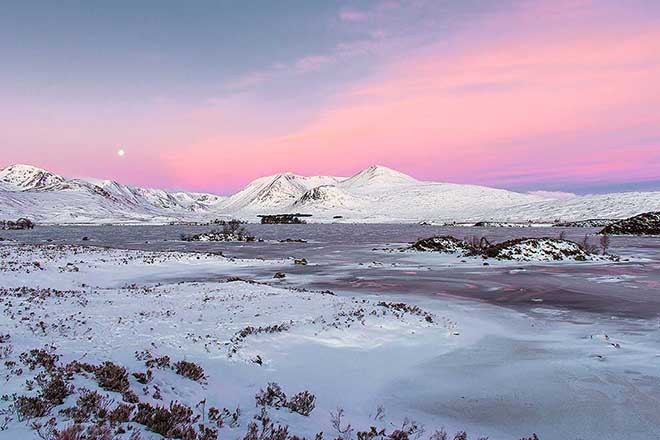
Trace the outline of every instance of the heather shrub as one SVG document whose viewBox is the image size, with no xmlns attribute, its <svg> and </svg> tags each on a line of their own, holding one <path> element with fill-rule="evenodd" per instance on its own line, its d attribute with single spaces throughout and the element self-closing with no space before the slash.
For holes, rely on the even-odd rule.
<svg viewBox="0 0 660 440">
<path fill-rule="evenodd" d="M 195 363 L 183 360 L 178 362 L 174 365 L 176 373 L 180 375 L 190 379 L 194 381 L 203 381 L 205 378 L 205 376 L 203 368 Z"/>
<path fill-rule="evenodd" d="M 64 399 L 73 392 L 73 387 L 64 381 L 61 375 L 55 375 L 48 380 L 44 378 L 37 378 L 38 382 L 41 386 L 40 397 L 46 401 L 52 406 L 56 406 L 64 403 Z"/>
<path fill-rule="evenodd" d="M 610 246 L 610 236 L 606 233 L 601 235 L 600 240 L 600 245 L 602 252 L 604 255 L 608 253 L 608 250 Z"/>
<path fill-rule="evenodd" d="M 76 401 L 76 406 L 61 410 L 60 413 L 71 418 L 74 422 L 79 423 L 87 422 L 93 419 L 103 420 L 109 415 L 112 400 L 96 391 L 83 388 L 79 390 L 79 395 Z"/>
<path fill-rule="evenodd" d="M 127 370 L 122 366 L 117 365 L 109 361 L 106 361 L 100 366 L 96 368 L 95 372 L 97 381 L 100 387 L 107 390 L 123 393 L 128 390 L 130 385 L 129 383 Z"/>
<path fill-rule="evenodd" d="M 50 409 L 48 402 L 40 397 L 16 396 L 14 399 L 14 405 L 19 421 L 30 420 L 28 419 L 43 417 L 49 413 Z"/>
<path fill-rule="evenodd" d="M 255 420 L 250 422 L 246 433 L 243 440 L 293 440 L 288 433 L 288 426 L 275 425 L 263 409 L 261 415 L 255 416 Z"/>
<path fill-rule="evenodd" d="M 281 408 L 287 406 L 287 398 L 285 393 L 277 383 L 269 383 L 265 390 L 261 390 L 256 394 L 255 398 L 257 406 L 268 406 L 276 408 Z"/>
<path fill-rule="evenodd" d="M 170 368 L 171 361 L 169 356 L 163 356 L 161 357 L 153 358 L 146 361 L 145 360 L 145 365 L 149 368 Z"/>
<path fill-rule="evenodd" d="M 145 373 L 138 372 L 134 372 L 133 375 L 138 382 L 142 384 L 147 384 L 152 381 L 153 375 L 152 370 L 147 370 L 147 372 Z"/>
<path fill-rule="evenodd" d="M 228 409 L 224 407 L 222 411 L 215 407 L 211 407 L 208 411 L 208 417 L 209 421 L 214 422 L 217 426 L 222 428 L 227 424 L 232 428 L 239 427 L 239 418 L 241 414 L 240 407 L 237 407 L 233 412 Z"/>
<path fill-rule="evenodd" d="M 307 391 L 304 391 L 297 394 L 287 403 L 287 407 L 292 411 L 300 414 L 304 416 L 309 416 L 315 407 L 315 403 L 316 399 L 314 395 Z"/>
<path fill-rule="evenodd" d="M 134 422 L 144 425 L 148 429 L 167 438 L 174 438 L 195 439 L 197 434 L 193 427 L 194 423 L 198 420 L 199 416 L 193 416 L 193 409 L 177 402 L 171 402 L 169 408 L 158 406 L 153 406 L 148 403 L 141 402 L 133 419 Z"/>
<path fill-rule="evenodd" d="M 112 423 L 125 423 L 131 421 L 131 416 L 135 407 L 133 405 L 121 403 L 109 412 L 108 416 L 108 420 Z"/>
<path fill-rule="evenodd" d="M 41 367 L 48 372 L 55 370 L 60 357 L 59 355 L 52 353 L 45 349 L 33 349 L 28 352 L 21 353 L 19 358 L 24 364 L 28 366 L 30 370 L 34 370 L 38 367 Z"/>
</svg>

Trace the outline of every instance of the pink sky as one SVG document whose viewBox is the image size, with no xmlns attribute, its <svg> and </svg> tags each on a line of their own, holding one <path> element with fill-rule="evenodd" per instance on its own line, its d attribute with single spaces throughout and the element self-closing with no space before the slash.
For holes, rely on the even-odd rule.
<svg viewBox="0 0 660 440">
<path fill-rule="evenodd" d="M 222 133 L 200 140 L 171 156 L 172 168 L 191 184 L 204 186 L 219 168 L 222 176 L 238 186 L 247 175 L 255 176 L 286 169 L 307 173 L 349 174 L 377 161 L 423 178 L 502 185 L 554 180 L 569 182 L 660 178 L 660 104 L 660 28 L 635 22 L 615 23 L 616 9 L 602 17 L 587 10 L 577 23 L 567 23 L 563 16 L 540 19 L 530 11 L 515 17 L 499 17 L 477 25 L 452 41 L 440 41 L 383 67 L 378 75 L 339 91 L 328 106 L 319 110 L 311 119 L 279 136 L 248 136 L 224 137 Z M 202 173 L 187 173 L 188 168 L 204 163 Z M 486 27 L 495 38 L 476 38 L 471 33 L 482 35 Z M 228 167 L 223 163 L 237 163 L 237 167 Z M 604 27 L 603 18 L 612 20 Z"/>
<path fill-rule="evenodd" d="M 402 41 L 376 38 L 369 50 L 382 50 L 386 55 L 366 76 L 341 83 L 321 99 L 306 100 L 306 78 L 355 59 L 345 48 L 325 55 L 311 55 L 290 64 L 271 67 L 235 80 L 241 90 L 209 97 L 203 102 L 182 105 L 178 100 L 155 99 L 121 114 L 116 108 L 100 119 L 89 106 L 67 103 L 64 109 L 10 109 L 16 125 L 7 135 L 23 141 L 23 130 L 31 130 L 32 142 L 42 142 L 37 164 L 75 175 L 102 175 L 145 185 L 233 192 L 253 178 L 282 171 L 310 174 L 348 175 L 377 162 L 423 179 L 483 184 L 510 188 L 580 190 L 580 185 L 660 180 L 660 29 L 658 17 L 612 2 L 567 1 L 563 2 L 536 2 L 465 23 L 444 38 L 432 38 L 412 50 L 388 52 Z M 339 18 L 351 26 L 367 26 L 369 20 L 382 20 L 379 14 L 343 8 Z M 262 90 L 285 81 L 300 81 L 299 96 L 284 100 Z M 119 142 L 94 144 L 98 138 L 114 131 L 124 133 L 127 154 L 121 160 L 114 155 Z M 40 116 L 39 122 L 28 126 L 20 112 Z M 18 151 L 2 161 L 24 161 Z M 65 141 L 67 154 L 52 153 Z"/>
</svg>

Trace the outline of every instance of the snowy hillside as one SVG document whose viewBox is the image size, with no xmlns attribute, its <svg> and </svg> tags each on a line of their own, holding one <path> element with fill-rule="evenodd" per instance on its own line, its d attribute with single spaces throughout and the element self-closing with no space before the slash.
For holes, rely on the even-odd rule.
<svg viewBox="0 0 660 440">
<path fill-rule="evenodd" d="M 166 223 L 174 221 L 206 221 L 221 217 L 235 217 L 257 222 L 259 214 L 290 213 L 297 212 L 311 214 L 310 222 L 332 221 L 340 216 L 344 222 L 372 222 L 525 221 L 530 220 L 549 222 L 557 219 L 568 221 L 595 218 L 623 218 L 652 210 L 660 210 L 660 192 L 636 192 L 562 198 L 547 196 L 540 192 L 526 194 L 481 186 L 420 181 L 397 171 L 381 166 L 372 166 L 348 178 L 325 176 L 301 176 L 291 173 L 282 173 L 257 179 L 229 198 L 211 194 L 184 192 L 171 192 L 125 185 L 111 180 L 71 179 L 28 165 L 14 165 L 0 171 L 0 220 L 28 217 L 39 223 Z"/>
<path fill-rule="evenodd" d="M 342 178 L 323 176 L 304 177 L 290 173 L 282 173 L 257 179 L 236 194 L 228 198 L 223 208 L 229 212 L 244 210 L 264 210 L 268 211 L 273 208 L 283 208 L 292 204 L 300 198 L 309 190 L 315 187 L 327 185 L 336 185 L 341 182 Z"/>
<path fill-rule="evenodd" d="M 294 212 L 303 211 L 311 214 L 319 221 L 326 221 L 337 215 L 343 216 L 347 221 L 366 222 L 390 222 L 394 221 L 415 222 L 421 220 L 479 218 L 486 209 L 505 207 L 547 200 L 543 197 L 478 186 L 427 182 L 418 181 L 412 177 L 386 167 L 372 166 L 347 179 L 323 176 L 311 178 L 288 173 L 257 179 L 237 194 L 229 198 L 223 206 L 221 211 L 252 219 L 256 214 Z"/>
<path fill-rule="evenodd" d="M 474 185 L 443 183 L 420 181 L 397 171 L 381 166 L 372 166 L 347 179 L 328 177 L 316 178 L 329 182 L 322 185 L 309 189 L 313 181 L 308 178 L 287 173 L 258 179 L 227 201 L 239 203 L 227 203 L 221 208 L 224 212 L 250 219 L 256 214 L 271 213 L 299 212 L 313 214 L 312 221 L 331 221 L 333 216 L 342 216 L 344 221 L 352 222 L 485 221 L 531 221 L 550 222 L 558 218 L 564 221 L 594 218 L 624 218 L 652 209 L 660 209 L 660 192 L 621 193 L 592 196 L 578 196 L 548 192 L 522 193 Z"/>
<path fill-rule="evenodd" d="M 503 220 L 517 221 L 536 220 L 549 220 L 558 219 L 562 221 L 571 221 L 585 219 L 619 219 L 633 216 L 645 212 L 660 210 L 660 191 L 653 192 L 630 192 L 595 195 L 580 196 L 562 200 L 549 200 L 511 207 L 489 214 L 494 215 Z"/>
<path fill-rule="evenodd" d="M 209 194 L 189 193 L 182 192 L 172 193 L 156 189 L 148 189 L 125 185 L 109 180 L 83 179 L 69 179 L 39 168 L 27 165 L 14 165 L 0 171 L 0 219 L 11 219 L 23 216 L 27 216 L 38 222 L 47 223 L 157 222 L 162 223 L 183 219 L 196 212 L 206 212 L 215 207 L 225 199 L 221 197 Z"/>
<path fill-rule="evenodd" d="M 293 207 L 302 210 L 306 209 L 325 210 L 335 209 L 340 210 L 359 210 L 364 207 L 364 201 L 353 195 L 345 191 L 341 187 L 330 185 L 323 185 L 311 189 L 305 192 L 299 199 L 294 202 Z"/>
</svg>

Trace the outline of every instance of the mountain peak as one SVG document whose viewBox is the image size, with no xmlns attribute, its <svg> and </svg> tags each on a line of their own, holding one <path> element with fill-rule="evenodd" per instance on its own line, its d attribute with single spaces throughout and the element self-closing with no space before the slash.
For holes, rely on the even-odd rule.
<svg viewBox="0 0 660 440">
<path fill-rule="evenodd" d="M 366 168 L 363 172 L 369 172 L 380 171 L 384 172 L 386 171 L 397 172 L 397 171 L 385 166 L 376 164 L 370 166 Z"/>
<path fill-rule="evenodd" d="M 0 184 L 14 190 L 31 190 L 44 188 L 64 182 L 66 179 L 63 177 L 43 169 L 31 165 L 21 164 L 15 164 L 0 170 Z"/>
<path fill-rule="evenodd" d="M 0 174 L 15 173 L 39 172 L 50 173 L 46 170 L 32 165 L 26 164 L 14 164 L 6 167 L 0 170 Z"/>
<path fill-rule="evenodd" d="M 402 184 L 411 184 L 418 183 L 418 181 L 412 177 L 390 168 L 379 165 L 372 165 L 344 181 L 340 184 L 346 188 L 357 189 L 364 187 L 384 186 Z"/>
</svg>

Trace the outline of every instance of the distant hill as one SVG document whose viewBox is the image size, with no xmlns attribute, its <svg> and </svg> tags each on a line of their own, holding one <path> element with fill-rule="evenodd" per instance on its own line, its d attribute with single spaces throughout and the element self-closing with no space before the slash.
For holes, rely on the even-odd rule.
<svg viewBox="0 0 660 440">
<path fill-rule="evenodd" d="M 174 192 L 126 185 L 110 180 L 70 179 L 31 165 L 13 165 L 0 170 L 0 220 L 28 217 L 39 223 L 163 223 L 175 221 L 206 221 L 227 216 L 257 221 L 258 215 L 297 212 L 312 214 L 310 221 L 331 221 L 340 216 L 345 222 L 496 221 L 574 221 L 597 218 L 612 219 L 626 218 L 649 210 L 660 210 L 660 192 L 634 192 L 557 198 L 550 193 L 527 194 L 482 186 L 422 181 L 387 167 L 372 166 L 350 177 L 316 176 L 307 177 L 289 173 L 282 173 L 257 179 L 232 196 L 224 197 L 206 193 Z"/>
</svg>

